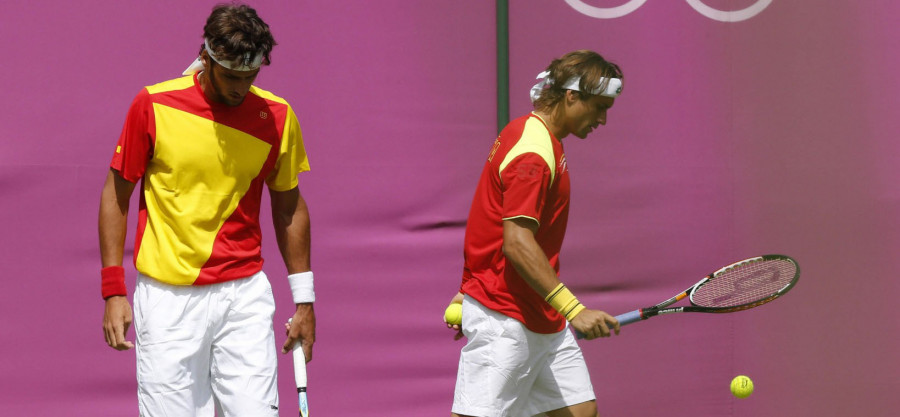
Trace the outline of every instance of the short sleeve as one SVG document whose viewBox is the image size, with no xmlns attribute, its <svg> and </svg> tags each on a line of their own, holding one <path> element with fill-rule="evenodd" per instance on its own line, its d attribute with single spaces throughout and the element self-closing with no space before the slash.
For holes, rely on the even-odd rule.
<svg viewBox="0 0 900 417">
<path fill-rule="evenodd" d="M 551 172 L 545 160 L 535 153 L 524 153 L 509 163 L 500 174 L 503 195 L 502 218 L 505 220 L 520 217 L 530 218 L 540 223 L 541 215 L 544 208 L 551 180 Z"/>
<path fill-rule="evenodd" d="M 130 107 L 113 157 L 110 163 L 110 167 L 116 170 L 125 179 L 133 183 L 137 182 L 144 174 L 148 163 L 153 153 L 153 143 L 152 126 L 153 120 L 152 105 L 148 91 L 144 88 L 135 98 Z"/>
<path fill-rule="evenodd" d="M 308 171 L 310 168 L 302 137 L 302 133 L 296 116 L 292 108 L 289 108 L 286 119 L 279 152 L 276 165 L 272 172 L 267 179 L 267 184 L 269 188 L 275 191 L 286 191 L 297 187 L 298 183 L 297 175 L 301 172 Z"/>
</svg>

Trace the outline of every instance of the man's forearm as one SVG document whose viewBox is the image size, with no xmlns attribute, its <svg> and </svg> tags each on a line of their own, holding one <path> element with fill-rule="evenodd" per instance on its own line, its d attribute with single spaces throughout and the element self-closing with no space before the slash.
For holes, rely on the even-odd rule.
<svg viewBox="0 0 900 417">
<path fill-rule="evenodd" d="M 528 223 L 509 221 L 504 221 L 504 236 L 503 251 L 506 258 L 512 265 L 523 279 L 540 295 L 544 297 L 560 283 L 556 273 L 539 244 L 534 240 L 534 232 Z"/>
<path fill-rule="evenodd" d="M 278 245 L 289 274 L 303 272 L 311 270 L 310 259 L 310 222 L 308 208 L 305 201 L 296 188 L 285 192 L 271 192 L 274 228 Z"/>
<path fill-rule="evenodd" d="M 108 175 L 101 194 L 98 223 L 99 241 L 102 267 L 122 265 L 125 240 L 127 232 L 127 220 L 130 196 L 133 191 L 134 184 L 120 178 L 111 170 Z"/>
</svg>

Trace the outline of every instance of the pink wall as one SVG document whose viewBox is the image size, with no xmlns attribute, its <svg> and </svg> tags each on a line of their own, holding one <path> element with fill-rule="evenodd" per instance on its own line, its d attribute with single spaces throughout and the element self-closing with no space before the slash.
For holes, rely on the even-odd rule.
<svg viewBox="0 0 900 417">
<path fill-rule="evenodd" d="M 897 415 L 899 325 L 889 303 L 898 295 L 898 163 L 898 30 L 892 22 L 900 7 L 893 1 L 833 1 L 822 7 L 777 0 L 750 20 L 727 24 L 702 16 L 686 2 L 647 2 L 631 14 L 614 19 L 593 19 L 561 1 L 515 0 L 510 7 L 511 115 L 528 112 L 527 90 L 548 61 L 571 49 L 590 48 L 621 64 L 627 77 L 625 92 L 610 113 L 608 125 L 586 141 L 565 140 L 573 182 L 572 216 L 562 261 L 562 276 L 587 304 L 616 314 L 667 297 L 721 264 L 760 253 L 788 253 L 800 261 L 804 277 L 786 298 L 757 310 L 726 316 L 665 317 L 625 328 L 618 338 L 583 343 L 603 415 Z M 431 416 L 449 414 L 459 347 L 440 321 L 441 311 L 458 286 L 463 223 L 480 166 L 495 135 L 494 2 L 333 1 L 325 2 L 253 2 L 280 42 L 257 84 L 288 99 L 297 110 L 314 170 L 301 176 L 301 188 L 312 210 L 319 329 L 314 362 L 309 366 L 311 403 L 317 415 Z M 0 212 L 7 221 L 0 253 L 1 415 L 119 416 L 136 414 L 134 355 L 107 349 L 101 334 L 96 217 L 100 186 L 128 105 L 141 86 L 177 76 L 194 57 L 211 3 L 159 1 L 155 2 L 18 2 L 3 6 L 0 34 L 8 42 L 1 87 L 8 97 L 0 118 Z M 279 317 L 287 317 L 292 306 L 267 216 L 264 220 L 266 267 L 275 287 Z M 728 381 L 739 372 L 753 377 L 758 391 L 747 400 L 734 400 L 728 392 Z M 282 416 L 293 415 L 294 398 L 289 357 L 281 365 Z M 752 6 L 756 0 L 705 0 L 708 5 L 731 11 Z M 626 0 L 583 1 L 598 8 L 622 5 Z"/>
</svg>

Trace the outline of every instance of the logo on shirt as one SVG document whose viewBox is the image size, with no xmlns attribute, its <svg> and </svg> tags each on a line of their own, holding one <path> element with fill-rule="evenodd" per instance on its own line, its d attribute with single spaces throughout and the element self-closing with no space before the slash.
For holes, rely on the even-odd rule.
<svg viewBox="0 0 900 417">
<path fill-rule="evenodd" d="M 268 115 L 265 111 L 260 111 L 259 116 L 262 119 L 267 119 Z"/>
<path fill-rule="evenodd" d="M 501 143 L 499 139 L 499 137 L 494 143 L 491 151 L 488 158 L 488 162 L 491 162 L 497 151 L 498 150 Z"/>
<path fill-rule="evenodd" d="M 567 168 L 567 163 L 565 154 L 563 153 L 559 161 L 559 163 L 557 169 L 557 174 L 561 174 L 566 172 Z"/>
<path fill-rule="evenodd" d="M 516 166 L 516 174 L 519 179 L 528 180 L 534 180 L 540 178 L 541 175 L 546 167 L 546 165 L 542 165 L 534 163 L 526 163 L 522 162 Z"/>
</svg>

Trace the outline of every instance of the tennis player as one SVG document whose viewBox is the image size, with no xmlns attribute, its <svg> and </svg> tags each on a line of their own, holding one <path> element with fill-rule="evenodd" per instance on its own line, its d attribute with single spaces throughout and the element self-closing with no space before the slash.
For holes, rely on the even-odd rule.
<svg viewBox="0 0 900 417">
<path fill-rule="evenodd" d="M 595 397 L 585 362 L 567 323 L 590 339 L 618 334 L 620 328 L 615 318 L 604 312 L 585 308 L 558 278 L 560 250 L 566 229 L 570 190 L 569 175 L 562 139 L 572 135 L 584 139 L 607 120 L 607 113 L 622 90 L 623 75 L 619 67 L 592 51 L 578 50 L 567 54 L 551 63 L 531 92 L 534 111 L 511 122 L 503 129 L 491 149 L 477 187 L 468 220 L 464 244 L 464 266 L 460 293 L 451 301 L 463 304 L 462 333 L 469 339 L 461 353 L 452 411 L 452 415 L 489 417 L 546 415 L 551 416 L 597 416 Z M 460 331 L 460 326 L 447 325 Z"/>
<path fill-rule="evenodd" d="M 287 269 L 296 307 L 282 352 L 289 352 L 297 341 L 310 359 L 315 336 L 313 277 L 310 267 L 309 210 L 298 189 L 298 173 L 310 169 L 296 115 L 287 101 L 253 85 L 262 65 L 268 65 L 275 42 L 267 24 L 248 5 L 216 5 L 206 23 L 200 53 L 182 77 L 146 87 L 133 99 L 102 192 L 99 219 L 102 295 L 105 300 L 104 331 L 107 344 L 118 351 L 136 347 L 139 411 L 145 416 L 278 416 L 276 349 L 273 328 L 274 300 L 269 280 L 262 270 L 260 208 L 264 184 L 269 190 L 276 238 Z M 127 298 L 122 262 L 130 197 L 138 181 L 142 181 L 134 256 L 137 274 L 133 314 Z M 137 343 L 125 340 L 133 316 Z"/>
</svg>

